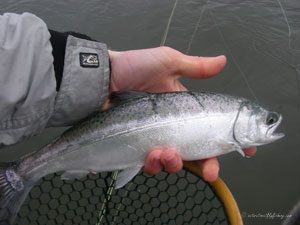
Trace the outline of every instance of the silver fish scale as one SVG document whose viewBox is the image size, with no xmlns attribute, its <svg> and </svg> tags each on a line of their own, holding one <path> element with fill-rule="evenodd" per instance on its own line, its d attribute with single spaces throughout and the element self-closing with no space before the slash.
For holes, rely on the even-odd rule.
<svg viewBox="0 0 300 225">
<path fill-rule="evenodd" d="M 122 102 L 116 106 L 108 110 L 102 112 L 98 112 L 66 131 L 61 137 L 38 152 L 31 157 L 21 166 L 25 170 L 32 168 L 60 155 L 76 150 L 78 147 L 83 146 L 121 134 L 124 134 L 137 129 L 143 129 L 143 127 L 156 125 L 170 121 L 187 120 L 192 117 L 197 116 L 209 117 L 209 113 L 237 112 L 243 99 L 219 94 L 180 92 L 175 92 L 171 93 L 163 93 L 149 94 L 146 96 Z M 177 126 L 182 126 L 184 122 L 180 122 Z"/>
</svg>

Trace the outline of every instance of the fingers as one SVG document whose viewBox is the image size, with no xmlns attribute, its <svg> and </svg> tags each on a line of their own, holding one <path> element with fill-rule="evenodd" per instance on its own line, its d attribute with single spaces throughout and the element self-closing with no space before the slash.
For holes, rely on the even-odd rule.
<svg viewBox="0 0 300 225">
<path fill-rule="evenodd" d="M 175 90 L 173 91 L 187 91 L 187 90 L 178 80 L 174 80 L 175 86 Z"/>
<path fill-rule="evenodd" d="M 197 161 L 197 162 L 199 166 L 203 177 L 205 181 L 211 182 L 215 181 L 218 177 L 219 169 L 219 164 L 216 158 L 208 158 L 210 159 L 206 159 Z"/>
<path fill-rule="evenodd" d="M 166 150 L 161 154 L 161 161 L 166 170 L 170 173 L 174 173 L 178 172 L 182 169 L 183 165 L 182 159 L 181 158 L 175 149 L 170 148 Z"/>
<path fill-rule="evenodd" d="M 201 78 L 208 78 L 220 72 L 226 64 L 226 57 L 223 55 L 215 57 L 199 57 L 183 55 L 177 60 L 179 61 L 178 66 L 178 72 L 182 77 L 198 79 Z"/>
<path fill-rule="evenodd" d="M 158 174 L 163 168 L 163 164 L 162 166 L 161 160 L 162 148 L 160 147 L 157 147 L 153 148 L 147 157 L 144 168 L 143 169 L 144 172 L 150 174 Z"/>
<path fill-rule="evenodd" d="M 255 154 L 257 150 L 256 147 L 252 147 L 244 149 L 243 150 L 246 156 L 250 156 L 249 157 L 254 155 Z"/>
<path fill-rule="evenodd" d="M 143 171 L 149 174 L 158 174 L 163 168 L 163 167 L 170 173 L 174 173 L 178 172 L 182 169 L 183 165 L 182 159 L 179 155 L 176 150 L 171 147 L 167 146 L 166 147 L 160 146 L 156 146 L 158 147 L 153 148 L 147 157 Z"/>
<path fill-rule="evenodd" d="M 182 169 L 183 165 L 182 159 L 175 149 L 169 146 L 158 146 L 153 148 L 149 154 L 146 160 L 145 166 L 143 170 L 149 174 L 157 174 L 164 168 L 170 173 L 174 173 L 178 172 Z M 218 177 L 220 167 L 218 162 L 216 158 L 211 158 L 197 161 L 202 174 L 204 180 L 211 182 L 215 181 Z M 251 147 L 243 150 L 247 156 L 253 156 L 256 152 L 256 147 Z"/>
</svg>

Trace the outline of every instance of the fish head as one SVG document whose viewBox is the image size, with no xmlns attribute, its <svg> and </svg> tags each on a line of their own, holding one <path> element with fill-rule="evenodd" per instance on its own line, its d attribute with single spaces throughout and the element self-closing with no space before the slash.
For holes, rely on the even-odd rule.
<svg viewBox="0 0 300 225">
<path fill-rule="evenodd" d="M 239 143 L 242 148 L 245 148 L 253 146 L 258 146 L 270 143 L 284 137 L 284 133 L 275 133 L 276 128 L 279 126 L 282 120 L 282 117 L 279 113 L 267 110 L 258 104 L 252 102 L 245 101 L 241 105 L 234 124 L 233 131 L 233 136 L 235 140 Z"/>
</svg>

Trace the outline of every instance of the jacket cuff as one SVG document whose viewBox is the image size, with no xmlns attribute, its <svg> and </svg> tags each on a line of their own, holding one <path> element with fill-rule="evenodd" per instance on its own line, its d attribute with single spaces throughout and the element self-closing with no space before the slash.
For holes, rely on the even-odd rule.
<svg viewBox="0 0 300 225">
<path fill-rule="evenodd" d="M 102 43 L 80 39 L 69 35 L 67 41 L 64 64 L 63 74 L 59 92 L 58 93 L 55 101 L 54 112 L 47 125 L 48 126 L 67 126 L 71 125 L 87 116 L 93 112 L 98 111 L 108 95 L 109 82 L 110 78 L 109 59 L 108 51 L 106 45 Z"/>
<path fill-rule="evenodd" d="M 54 64 L 55 75 L 56 79 L 56 90 L 59 91 L 60 86 L 63 75 L 64 62 L 65 52 L 68 36 L 71 35 L 74 37 L 91 41 L 97 41 L 92 39 L 88 36 L 87 35 L 75 32 L 59 32 L 49 29 L 50 34 L 51 36 L 50 40 L 52 47 L 52 52 L 54 60 L 53 64 Z"/>
</svg>

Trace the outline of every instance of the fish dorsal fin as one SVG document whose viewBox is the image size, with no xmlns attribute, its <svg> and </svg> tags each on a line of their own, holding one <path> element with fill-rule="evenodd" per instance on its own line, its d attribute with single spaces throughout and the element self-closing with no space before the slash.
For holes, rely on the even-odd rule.
<svg viewBox="0 0 300 225">
<path fill-rule="evenodd" d="M 117 177 L 116 184 L 115 188 L 117 189 L 121 188 L 129 182 L 132 178 L 138 174 L 142 167 L 143 166 L 138 165 L 137 166 L 131 167 L 128 168 L 124 170 L 120 173 L 119 173 Z"/>
<path fill-rule="evenodd" d="M 64 180 L 68 180 L 79 179 L 85 176 L 89 173 L 89 171 L 81 170 L 68 170 L 70 171 L 66 171 L 61 175 L 61 179 Z"/>
<path fill-rule="evenodd" d="M 113 103 L 118 103 L 134 99 L 144 97 L 149 95 L 151 93 L 146 92 L 136 91 L 121 91 L 117 92 L 113 92 L 110 96 L 110 102 Z"/>
</svg>

